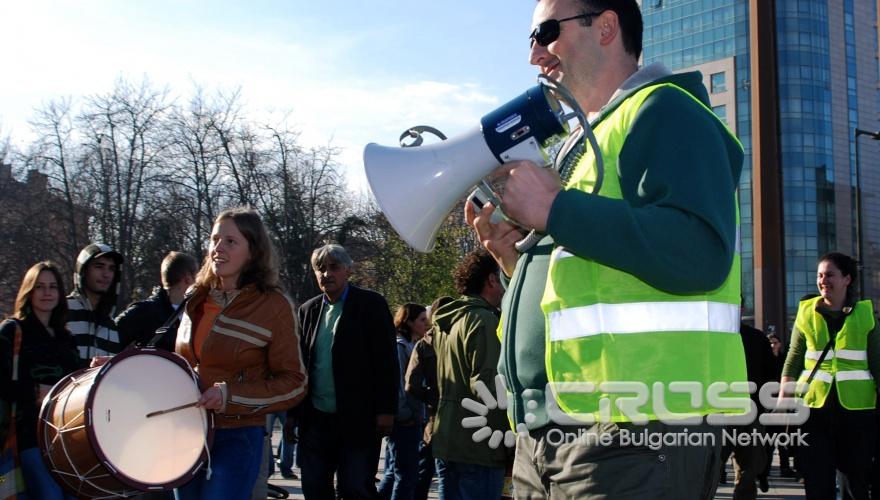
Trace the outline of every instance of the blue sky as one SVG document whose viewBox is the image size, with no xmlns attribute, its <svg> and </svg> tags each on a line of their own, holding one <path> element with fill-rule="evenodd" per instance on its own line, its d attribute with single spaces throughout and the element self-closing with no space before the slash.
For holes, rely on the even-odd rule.
<svg viewBox="0 0 880 500">
<path fill-rule="evenodd" d="M 287 111 L 305 146 L 332 143 L 344 149 L 340 157 L 353 190 L 363 189 L 361 153 L 366 142 L 394 145 L 403 129 L 416 124 L 433 125 L 452 137 L 478 124 L 480 117 L 535 84 L 536 70 L 527 63 L 528 41 L 533 0 L 300 1 L 114 0 L 44 1 L 2 2 L 1 11 L 0 47 L 4 47 L 4 76 L 0 80 L 0 132 L 20 145 L 29 139 L 28 117 L 43 101 L 64 96 L 80 96 L 109 91 L 119 75 L 138 83 L 145 75 L 158 87 L 168 86 L 172 95 L 188 96 L 196 83 L 209 90 L 242 88 L 246 110 L 259 119 L 267 113 Z"/>
</svg>

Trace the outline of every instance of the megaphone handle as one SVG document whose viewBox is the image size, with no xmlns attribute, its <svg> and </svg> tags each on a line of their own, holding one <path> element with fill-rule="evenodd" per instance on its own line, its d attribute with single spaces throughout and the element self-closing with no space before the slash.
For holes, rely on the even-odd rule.
<svg viewBox="0 0 880 500">
<path fill-rule="evenodd" d="M 479 184 L 479 186 L 482 191 L 488 199 L 487 201 L 492 203 L 495 208 L 500 208 L 501 204 L 501 200 L 497 197 L 492 186 L 484 179 L 482 179 Z"/>
<path fill-rule="evenodd" d="M 531 249 L 542 237 L 543 235 L 532 229 L 523 239 L 515 243 L 516 250 L 523 253 Z M 484 179 L 480 181 L 479 188 L 496 208 L 501 209 L 501 201 L 496 195 L 490 184 Z M 517 222 L 507 218 L 510 222 L 519 225 Z"/>
<path fill-rule="evenodd" d="M 521 240 L 515 243 L 515 247 L 518 252 L 523 253 L 529 250 L 537 244 L 544 235 L 533 229 Z"/>
</svg>

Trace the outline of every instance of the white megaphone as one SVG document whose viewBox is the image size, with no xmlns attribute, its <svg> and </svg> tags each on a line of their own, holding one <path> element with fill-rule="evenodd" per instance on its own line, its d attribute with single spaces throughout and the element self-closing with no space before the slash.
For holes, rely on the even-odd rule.
<svg viewBox="0 0 880 500">
<path fill-rule="evenodd" d="M 563 88 L 545 76 L 540 84 L 483 117 L 478 127 L 467 133 L 439 143 L 416 147 L 386 147 L 371 143 L 365 147 L 364 164 L 368 182 L 380 208 L 401 238 L 417 251 L 428 252 L 433 249 L 436 233 L 455 204 L 502 163 L 517 160 L 530 160 L 541 166 L 549 164 L 546 148 L 566 137 L 569 131 L 568 121 L 575 117 L 588 129 L 585 118 L 575 102 Z M 576 110 L 572 114 L 566 114 L 557 95 L 560 91 L 565 97 L 565 103 Z"/>
</svg>

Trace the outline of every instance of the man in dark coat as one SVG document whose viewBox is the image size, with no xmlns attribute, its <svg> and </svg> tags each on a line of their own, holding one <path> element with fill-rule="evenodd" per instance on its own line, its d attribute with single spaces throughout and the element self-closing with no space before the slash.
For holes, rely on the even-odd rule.
<svg viewBox="0 0 880 500">
<path fill-rule="evenodd" d="M 152 295 L 145 300 L 133 303 L 115 319 L 122 343 L 126 346 L 136 342 L 144 345 L 151 340 L 155 333 L 177 309 L 183 300 L 186 291 L 195 281 L 195 277 L 198 271 L 198 264 L 195 258 L 188 254 L 172 251 L 163 258 L 160 271 L 162 286 L 154 288 Z M 176 324 L 157 342 L 156 346 L 167 351 L 174 351 Z"/>
<path fill-rule="evenodd" d="M 753 442 L 748 445 L 725 443 L 722 449 L 722 468 L 733 452 L 735 464 L 735 475 L 734 498 L 741 499 L 754 499 L 757 495 L 756 479 L 760 482 L 761 492 L 767 492 L 769 488 L 767 477 L 762 473 L 766 466 L 767 456 L 763 445 Z M 758 389 L 751 396 L 760 413 L 762 407 L 758 395 L 760 389 L 764 384 L 778 379 L 775 372 L 775 361 L 769 341 L 763 332 L 745 323 L 741 323 L 740 332 L 745 354 L 748 380 L 755 383 Z M 757 415 L 756 420 L 751 424 L 733 427 L 738 433 L 749 434 L 753 429 L 762 433 L 766 430 L 757 420 Z"/>
<path fill-rule="evenodd" d="M 374 481 L 378 463 L 381 439 L 391 431 L 397 404 L 399 373 L 395 344 L 395 329 L 386 300 L 378 293 L 349 284 L 353 262 L 344 248 L 338 245 L 327 245 L 312 252 L 311 262 L 319 287 L 324 293 L 305 302 L 299 309 L 299 322 L 304 362 L 309 374 L 309 393 L 299 410 L 299 437 L 298 459 L 301 471 L 303 493 L 307 500 L 334 500 L 333 475 L 337 475 L 337 486 L 343 499 L 378 499 Z"/>
</svg>

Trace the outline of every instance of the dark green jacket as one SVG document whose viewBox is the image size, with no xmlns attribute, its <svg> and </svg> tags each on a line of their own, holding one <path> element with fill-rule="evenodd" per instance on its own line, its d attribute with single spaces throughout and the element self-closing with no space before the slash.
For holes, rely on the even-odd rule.
<svg viewBox="0 0 880 500">
<path fill-rule="evenodd" d="M 480 297 L 463 296 L 439 307 L 432 317 L 434 325 L 434 345 L 437 357 L 437 375 L 439 391 L 439 401 L 432 439 L 434 457 L 449 461 L 501 468 L 505 467 L 508 450 L 501 444 L 495 451 L 489 447 L 488 441 L 474 442 L 471 435 L 479 429 L 466 429 L 462 427 L 462 418 L 477 416 L 460 405 L 465 397 L 481 402 L 474 389 L 476 382 L 480 379 L 495 394 L 495 379 L 500 351 L 500 343 L 496 333 L 498 321 L 497 310 Z M 487 425 L 493 430 L 504 432 L 510 428 L 504 410 L 489 410 Z"/>
<path fill-rule="evenodd" d="M 575 190 L 562 190 L 552 206 L 547 225 L 548 236 L 519 258 L 502 304 L 502 358 L 498 367 L 513 394 L 510 403 L 514 423 L 524 423 L 527 401 L 534 400 L 538 407 L 529 411 L 537 417 L 528 428 L 538 428 L 548 423 L 544 391 L 546 386 L 544 317 L 540 305 L 554 241 L 575 254 L 627 272 L 653 286 L 672 293 L 685 294 L 714 290 L 726 279 L 736 244 L 735 208 L 729 201 L 737 188 L 743 160 L 742 149 L 704 108 L 676 89 L 662 89 L 653 93 L 643 104 L 627 136 L 619 156 L 618 170 L 623 200 L 614 200 Z M 645 86 L 666 82 L 677 84 L 708 106 L 708 95 L 698 72 L 656 77 L 644 75 L 658 72 L 656 66 L 642 70 L 625 83 L 626 87 L 605 106 L 592 122 L 594 126 L 610 115 L 622 101 Z M 573 153 L 565 161 L 577 161 Z M 631 84 L 641 77 L 642 83 Z"/>
</svg>

